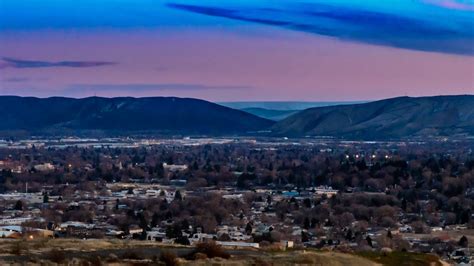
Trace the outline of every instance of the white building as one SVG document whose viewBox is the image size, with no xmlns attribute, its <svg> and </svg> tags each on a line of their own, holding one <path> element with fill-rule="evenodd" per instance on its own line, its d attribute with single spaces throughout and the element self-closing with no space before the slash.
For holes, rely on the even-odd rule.
<svg viewBox="0 0 474 266">
<path fill-rule="evenodd" d="M 51 171 L 55 169 L 55 166 L 53 164 L 49 163 L 45 163 L 41 164 L 38 164 L 33 167 L 35 170 L 43 172 L 41 171 Z"/>
<path fill-rule="evenodd" d="M 183 171 L 188 169 L 188 166 L 186 165 L 177 165 L 173 164 L 169 165 L 167 163 L 163 163 L 163 168 L 168 171 L 172 172 L 176 172 Z"/>
<path fill-rule="evenodd" d="M 232 242 L 220 241 L 216 241 L 216 244 L 227 247 L 232 247 L 239 248 L 237 247 L 244 248 L 260 248 L 259 243 L 255 243 L 239 242 Z"/>
</svg>

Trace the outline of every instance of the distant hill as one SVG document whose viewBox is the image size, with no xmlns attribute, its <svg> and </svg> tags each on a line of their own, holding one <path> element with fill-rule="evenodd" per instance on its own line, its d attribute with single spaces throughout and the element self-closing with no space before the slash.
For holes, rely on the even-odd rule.
<svg viewBox="0 0 474 266">
<path fill-rule="evenodd" d="M 235 109 L 237 109 L 253 114 L 257 116 L 275 121 L 280 121 L 295 113 L 309 108 L 318 107 L 338 105 L 352 104 L 359 103 L 364 103 L 359 101 L 357 102 L 309 102 L 287 101 L 264 101 L 246 102 L 222 102 L 218 103 L 218 104 Z"/>
<path fill-rule="evenodd" d="M 218 104 L 235 109 L 239 109 L 241 110 L 251 108 L 261 108 L 271 110 L 294 111 L 298 111 L 310 108 L 328 106 L 349 104 L 364 103 L 366 101 L 329 102 L 312 102 L 290 101 L 242 101 L 240 102 L 218 102 Z"/>
<path fill-rule="evenodd" d="M 279 122 L 272 127 L 272 134 L 282 136 L 328 136 L 363 139 L 375 139 L 398 138 L 417 136 L 441 136 L 474 135 L 474 95 L 463 95 L 459 96 L 442 96 L 413 98 L 409 97 L 401 97 L 360 104 L 311 108 L 293 115 Z"/>
<path fill-rule="evenodd" d="M 93 130 L 104 132 L 151 132 L 189 134 L 243 134 L 247 132 L 268 129 L 274 122 L 258 117 L 248 113 L 205 101 L 196 99 L 168 97 L 134 98 L 125 97 L 115 98 L 106 98 L 94 97 L 79 99 L 56 97 L 42 99 L 30 97 L 0 96 L 0 112 L 1 116 L 0 131 L 52 132 Z"/>
<path fill-rule="evenodd" d="M 261 108 L 243 108 L 245 109 L 241 109 L 241 110 L 257 116 L 275 121 L 277 121 L 282 120 L 295 113 L 299 111 L 297 110 L 277 110 Z"/>
</svg>

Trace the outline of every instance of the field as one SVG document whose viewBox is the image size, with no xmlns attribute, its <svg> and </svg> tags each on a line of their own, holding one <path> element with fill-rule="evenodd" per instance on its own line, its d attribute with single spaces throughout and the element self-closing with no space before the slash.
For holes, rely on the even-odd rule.
<svg viewBox="0 0 474 266">
<path fill-rule="evenodd" d="M 5 240 L 0 240 L 0 265 L 22 265 L 26 264 L 33 265 L 37 264 L 48 265 L 54 263 L 58 264 L 81 265 L 85 263 L 89 265 L 165 265 L 166 257 L 171 257 L 172 263 L 168 261 L 168 265 L 285 265 L 316 265 L 343 266 L 352 265 L 356 266 L 369 265 L 410 265 L 421 266 L 428 265 L 432 266 L 442 265 L 436 256 L 407 253 L 398 253 L 382 254 L 374 252 L 369 252 L 357 254 L 349 254 L 327 251 L 305 250 L 276 251 L 272 250 L 237 249 L 226 249 L 221 251 L 230 257 L 224 258 L 204 255 L 196 252 L 195 248 L 181 246 L 165 245 L 153 242 L 108 240 L 84 240 L 62 239 L 26 241 L 22 240 Z"/>
</svg>

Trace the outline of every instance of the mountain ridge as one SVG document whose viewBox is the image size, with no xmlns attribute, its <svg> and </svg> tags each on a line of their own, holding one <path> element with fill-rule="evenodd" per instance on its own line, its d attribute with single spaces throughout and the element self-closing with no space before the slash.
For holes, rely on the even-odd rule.
<svg viewBox="0 0 474 266">
<path fill-rule="evenodd" d="M 173 132 L 187 134 L 243 134 L 249 131 L 256 131 L 265 129 L 272 125 L 272 121 L 255 116 L 242 111 L 233 109 L 202 100 L 190 98 L 166 97 L 147 97 L 143 98 L 125 97 L 106 98 L 100 97 L 77 98 L 57 97 L 42 98 L 11 96 L 0 96 L 0 110 L 3 120 L 0 124 L 0 130 L 46 131 L 51 130 L 90 130 L 113 131 L 148 131 Z"/>
<path fill-rule="evenodd" d="M 111 98 L 97 97 L 80 98 L 54 97 L 45 98 L 10 96 L 0 96 L 0 111 L 1 117 L 0 132 L 26 132 L 33 134 L 65 135 L 88 131 L 93 131 L 123 135 L 131 133 L 197 135 L 251 135 L 256 133 L 260 136 L 281 137 L 327 136 L 346 139 L 397 139 L 413 137 L 474 136 L 474 95 L 452 95 L 448 96 L 410 97 L 404 96 L 365 103 L 345 104 L 311 108 L 295 113 L 280 121 L 276 122 L 246 112 L 199 99 L 171 97 L 147 97 L 143 98 L 125 97 L 115 97 Z M 281 111 L 265 115 L 279 115 Z"/>
<path fill-rule="evenodd" d="M 272 135 L 283 136 L 326 136 L 361 139 L 375 139 L 400 138 L 418 136 L 442 136 L 465 135 L 474 135 L 474 95 L 450 95 L 446 96 L 414 97 L 405 96 L 358 104 L 310 108 L 292 115 L 272 126 Z"/>
</svg>

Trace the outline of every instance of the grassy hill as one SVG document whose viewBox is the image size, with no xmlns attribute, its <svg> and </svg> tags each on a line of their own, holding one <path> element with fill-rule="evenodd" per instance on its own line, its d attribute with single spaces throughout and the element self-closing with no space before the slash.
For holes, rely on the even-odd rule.
<svg viewBox="0 0 474 266">
<path fill-rule="evenodd" d="M 143 241 L 111 240 L 89 240 L 67 239 L 34 240 L 30 241 L 0 239 L 0 265 L 46 264 L 52 262 L 60 264 L 75 263 L 91 263 L 95 265 L 99 263 L 105 263 L 117 265 L 158 265 L 167 259 L 171 259 L 178 265 L 310 265 L 348 266 L 392 265 L 441 266 L 442 262 L 434 255 L 398 252 L 389 253 L 367 252 L 355 254 L 330 251 L 306 250 L 291 250 L 283 251 L 259 249 L 223 249 L 218 252 L 226 254 L 226 258 L 210 256 L 213 254 L 196 253 L 196 247 L 172 245 L 165 245 L 157 242 Z"/>
<path fill-rule="evenodd" d="M 443 136 L 474 135 L 474 95 L 420 97 L 419 98 L 403 97 L 389 99 L 367 103 L 359 104 L 312 108 L 302 111 L 279 122 L 272 127 L 273 134 L 280 136 L 328 136 L 358 139 L 376 139 L 399 138 L 419 136 Z"/>
</svg>

